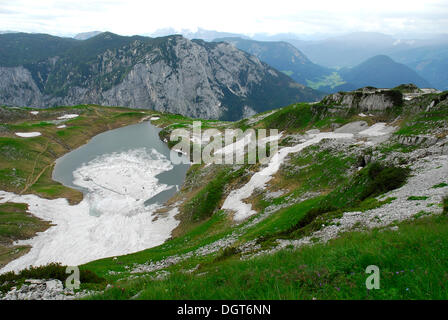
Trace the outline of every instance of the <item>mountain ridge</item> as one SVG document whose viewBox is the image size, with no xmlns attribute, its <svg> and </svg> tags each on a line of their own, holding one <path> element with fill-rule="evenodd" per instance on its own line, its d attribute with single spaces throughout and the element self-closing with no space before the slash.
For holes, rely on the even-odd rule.
<svg viewBox="0 0 448 320">
<path fill-rule="evenodd" d="M 84 41 L 40 35 L 18 35 L 27 39 L 28 43 L 20 42 L 14 48 L 14 41 L 9 41 L 10 45 L 8 50 L 0 51 L 0 103 L 19 106 L 44 106 L 90 104 L 117 105 L 166 111 L 190 116 L 206 118 L 238 119 L 244 116 L 244 110 L 262 111 L 299 101 L 315 101 L 323 95 L 319 92 L 295 83 L 292 79 L 256 58 L 228 44 L 208 43 L 202 40 L 188 40 L 179 35 L 156 38 L 137 36 L 127 37 L 105 32 Z M 31 46 L 32 50 L 43 45 L 39 40 L 49 38 L 54 45 L 42 50 L 41 56 L 16 56 L 14 51 L 21 52 L 24 46 Z M 1 35 L 0 44 L 9 39 L 14 39 L 14 35 Z M 21 64 L 21 58 L 25 63 Z"/>
<path fill-rule="evenodd" d="M 431 84 L 420 76 L 410 68 L 403 64 L 398 63 L 388 56 L 384 55 L 378 55 L 368 59 L 362 63 L 350 69 L 344 69 L 340 71 L 342 78 L 349 83 L 359 88 L 367 86 L 371 86 L 381 88 L 392 88 L 404 83 L 413 83 L 419 87 L 430 88 Z"/>
</svg>

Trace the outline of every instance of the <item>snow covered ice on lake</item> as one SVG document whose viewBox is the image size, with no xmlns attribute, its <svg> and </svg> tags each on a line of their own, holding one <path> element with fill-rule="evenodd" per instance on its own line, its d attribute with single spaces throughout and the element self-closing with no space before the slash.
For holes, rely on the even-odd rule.
<svg viewBox="0 0 448 320">
<path fill-rule="evenodd" d="M 101 258 L 131 253 L 162 244 L 171 236 L 171 232 L 179 223 L 174 217 L 178 213 L 176 208 L 162 215 L 154 213 L 162 206 L 156 203 L 146 207 L 144 202 L 155 195 L 172 187 L 160 183 L 156 176 L 173 168 L 172 164 L 166 157 L 155 150 L 142 148 L 125 152 L 108 154 L 98 157 L 77 169 L 74 173 L 74 183 L 88 191 L 83 201 L 77 205 L 71 206 L 66 199 L 47 200 L 34 195 L 18 195 L 0 190 L 0 202 L 27 203 L 32 214 L 55 225 L 31 239 L 17 242 L 21 245 L 32 245 L 30 252 L 11 262 L 0 271 L 4 272 L 23 269 L 31 265 L 43 265 L 53 262 L 59 262 L 65 265 L 77 265 Z"/>
</svg>

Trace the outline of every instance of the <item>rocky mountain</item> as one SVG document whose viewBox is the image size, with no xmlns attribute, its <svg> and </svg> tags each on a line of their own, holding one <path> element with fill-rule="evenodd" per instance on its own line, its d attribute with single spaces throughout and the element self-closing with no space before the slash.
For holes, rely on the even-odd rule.
<svg viewBox="0 0 448 320">
<path fill-rule="evenodd" d="M 300 101 L 314 101 L 322 96 L 319 92 L 296 83 L 291 78 L 262 62 L 257 58 L 242 51 L 227 43 L 208 43 L 202 40 L 189 40 L 179 35 L 157 38 L 151 38 L 138 36 L 126 37 L 106 32 L 84 41 L 41 35 L 18 34 L 0 36 L 0 103 L 15 106 L 45 107 L 61 105 L 95 104 L 144 108 L 203 118 L 238 119 L 255 111 L 259 112 Z"/>
<path fill-rule="evenodd" d="M 299 83 L 307 85 L 308 81 L 313 80 L 312 81 L 324 76 L 331 74 L 333 70 L 315 64 L 311 61 L 299 50 L 289 43 L 282 41 L 258 41 L 239 38 L 220 38 L 213 41 L 218 42 L 227 42 L 233 44 L 239 49 L 256 56 L 256 57 L 288 75 Z"/>
<path fill-rule="evenodd" d="M 397 63 L 387 56 L 383 55 L 379 55 L 369 59 L 357 66 L 349 69 L 344 69 L 339 72 L 343 79 L 348 83 L 358 88 L 366 86 L 371 86 L 381 88 L 392 88 L 403 83 L 412 83 L 418 86 L 418 87 L 427 88 L 431 87 L 431 84 L 420 76 L 414 71 L 405 65 Z"/>
</svg>

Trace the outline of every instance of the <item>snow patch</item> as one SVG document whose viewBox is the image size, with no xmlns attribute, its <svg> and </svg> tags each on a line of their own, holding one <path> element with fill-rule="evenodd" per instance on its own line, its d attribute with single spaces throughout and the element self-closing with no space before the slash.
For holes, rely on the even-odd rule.
<svg viewBox="0 0 448 320">
<path fill-rule="evenodd" d="M 62 116 L 61 116 L 56 119 L 61 120 L 71 119 L 75 118 L 79 116 L 78 114 L 67 114 Z"/>
<path fill-rule="evenodd" d="M 14 134 L 17 135 L 17 136 L 26 138 L 33 137 L 41 136 L 41 133 L 39 132 L 32 132 L 24 133 L 18 132 Z"/>
</svg>

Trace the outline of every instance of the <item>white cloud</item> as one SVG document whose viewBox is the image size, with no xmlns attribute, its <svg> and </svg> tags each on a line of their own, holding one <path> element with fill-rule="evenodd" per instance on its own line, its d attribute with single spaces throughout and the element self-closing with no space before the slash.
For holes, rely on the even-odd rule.
<svg viewBox="0 0 448 320">
<path fill-rule="evenodd" d="M 0 30 L 14 30 L 30 32 L 44 32 L 61 35 L 96 30 L 106 30 L 125 35 L 150 33 L 159 28 L 192 29 L 202 28 L 239 33 L 252 33 L 261 32 L 276 33 L 283 32 L 300 33 L 360 31 L 373 31 L 389 33 L 418 31 L 423 32 L 441 32 L 448 29 L 448 8 L 446 1 L 436 0 L 423 1 L 403 0 L 378 0 L 374 1 L 344 0 L 337 1 L 319 0 L 308 1 L 268 0 L 230 0 L 224 1 L 208 0 L 172 1 L 107 0 L 39 0 L 0 0 Z"/>
</svg>

